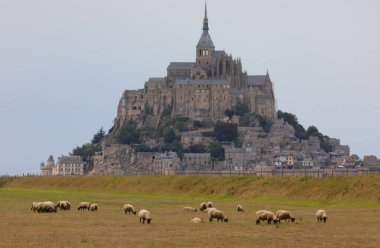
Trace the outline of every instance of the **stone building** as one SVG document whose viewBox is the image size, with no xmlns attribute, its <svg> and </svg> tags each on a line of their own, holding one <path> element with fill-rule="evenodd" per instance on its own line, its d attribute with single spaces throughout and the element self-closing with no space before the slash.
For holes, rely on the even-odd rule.
<svg viewBox="0 0 380 248">
<path fill-rule="evenodd" d="M 120 100 L 117 115 L 111 132 L 116 132 L 127 120 L 137 120 L 142 117 L 150 123 L 155 124 L 164 112 L 170 112 L 172 116 L 182 115 L 195 120 L 218 120 L 224 118 L 226 109 L 230 109 L 240 101 L 247 102 L 251 112 L 273 119 L 275 118 L 275 101 L 271 79 L 268 72 L 263 75 L 249 75 L 243 70 L 240 58 L 234 58 L 224 50 L 216 50 L 209 32 L 207 9 L 206 7 L 203 22 L 203 31 L 195 49 L 195 62 L 171 62 L 167 68 L 167 76 L 157 78 L 149 78 L 143 89 L 135 90 L 126 90 Z"/>
<path fill-rule="evenodd" d="M 181 136 L 181 142 L 184 148 L 186 149 L 192 145 L 199 144 L 203 143 L 202 142 L 203 137 L 201 133 L 202 132 L 196 131 L 185 131 L 187 132 L 183 132 Z"/>
<path fill-rule="evenodd" d="M 380 162 L 377 158 L 376 156 L 372 155 L 365 155 L 363 158 L 363 166 L 365 167 L 376 166 L 380 166 Z"/>
<path fill-rule="evenodd" d="M 179 166 L 180 160 L 176 152 L 166 152 L 164 153 L 156 153 L 153 160 L 153 169 L 156 174 L 165 175 L 173 175 L 178 168 Z"/>
<path fill-rule="evenodd" d="M 51 154 L 48 158 L 46 165 L 42 162 L 40 164 L 40 172 L 41 176 L 51 176 L 53 171 L 53 169 L 55 165 L 54 160 L 52 155 Z"/>
<path fill-rule="evenodd" d="M 186 153 L 183 155 L 182 164 L 182 169 L 185 170 L 207 170 L 212 169 L 211 161 L 211 157 L 210 153 Z"/>
<path fill-rule="evenodd" d="M 84 173 L 84 164 L 82 158 L 79 156 L 63 156 L 59 157 L 57 163 L 53 168 L 52 174 L 55 175 L 83 175 Z"/>
</svg>

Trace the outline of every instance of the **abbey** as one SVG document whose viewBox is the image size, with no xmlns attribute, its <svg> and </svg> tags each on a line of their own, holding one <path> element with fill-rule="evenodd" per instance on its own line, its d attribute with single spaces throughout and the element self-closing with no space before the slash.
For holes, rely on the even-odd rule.
<svg viewBox="0 0 380 248">
<path fill-rule="evenodd" d="M 135 120 L 145 113 L 157 118 L 164 112 L 170 112 L 171 116 L 184 116 L 196 120 L 203 120 L 210 119 L 215 121 L 224 117 L 226 109 L 231 109 L 239 101 L 248 103 L 251 113 L 262 115 L 271 119 L 275 118 L 275 99 L 271 80 L 268 72 L 264 75 L 248 75 L 242 68 L 241 60 L 232 56 L 221 50 L 216 50 L 209 32 L 207 9 L 206 5 L 203 22 L 203 31 L 195 50 L 195 62 L 171 62 L 167 68 L 167 77 L 155 78 L 150 78 L 145 84 L 143 89 L 125 91 L 119 103 L 118 112 L 114 125 L 114 130 L 119 128 L 128 120 Z"/>
</svg>

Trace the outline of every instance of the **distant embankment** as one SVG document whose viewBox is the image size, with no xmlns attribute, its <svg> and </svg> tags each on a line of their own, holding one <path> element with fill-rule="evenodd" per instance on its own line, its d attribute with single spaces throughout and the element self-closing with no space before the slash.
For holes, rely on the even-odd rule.
<svg viewBox="0 0 380 248">
<path fill-rule="evenodd" d="M 102 176 L 64 177 L 22 177 L 10 179 L 0 178 L 0 186 L 22 188 L 58 189 L 73 190 L 83 190 L 103 192 L 148 193 L 173 194 L 200 195 L 228 196 L 245 197 L 258 197 L 300 199 L 331 200 L 342 200 L 363 199 L 380 201 L 380 176 L 374 175 L 375 176 L 335 177 L 328 177 L 320 179 L 305 177 L 226 177 L 184 176 Z"/>
</svg>

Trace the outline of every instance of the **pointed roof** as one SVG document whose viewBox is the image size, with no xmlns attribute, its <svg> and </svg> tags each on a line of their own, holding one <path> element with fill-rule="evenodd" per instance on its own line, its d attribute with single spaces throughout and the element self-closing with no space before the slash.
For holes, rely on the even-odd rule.
<svg viewBox="0 0 380 248">
<path fill-rule="evenodd" d="M 48 158 L 47 162 L 54 162 L 53 156 L 51 154 Z"/>
<path fill-rule="evenodd" d="M 215 47 L 210 36 L 208 32 L 209 29 L 208 24 L 207 10 L 207 6 L 205 2 L 205 13 L 203 21 L 203 32 L 197 45 L 197 47 L 208 47 L 215 48 Z"/>
</svg>

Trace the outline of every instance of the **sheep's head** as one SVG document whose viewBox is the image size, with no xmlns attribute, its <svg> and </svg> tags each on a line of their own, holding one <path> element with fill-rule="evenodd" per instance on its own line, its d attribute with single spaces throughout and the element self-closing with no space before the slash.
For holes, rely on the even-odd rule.
<svg viewBox="0 0 380 248">
<path fill-rule="evenodd" d="M 322 218 L 325 223 L 327 219 L 327 216 L 325 216 L 323 217 Z"/>
<path fill-rule="evenodd" d="M 260 225 L 260 218 L 257 218 L 256 221 L 256 225 Z"/>
<path fill-rule="evenodd" d="M 151 218 L 147 218 L 147 223 L 150 224 L 152 219 Z"/>
<path fill-rule="evenodd" d="M 274 218 L 273 221 L 274 224 L 276 224 L 280 221 L 279 220 L 278 218 Z"/>
<path fill-rule="evenodd" d="M 223 221 L 226 222 L 228 222 L 228 218 L 226 217 L 224 217 Z"/>
<path fill-rule="evenodd" d="M 294 222 L 296 218 L 292 217 L 290 218 L 291 222 Z"/>
<path fill-rule="evenodd" d="M 136 211 L 133 211 L 133 214 L 136 215 Z"/>
</svg>

